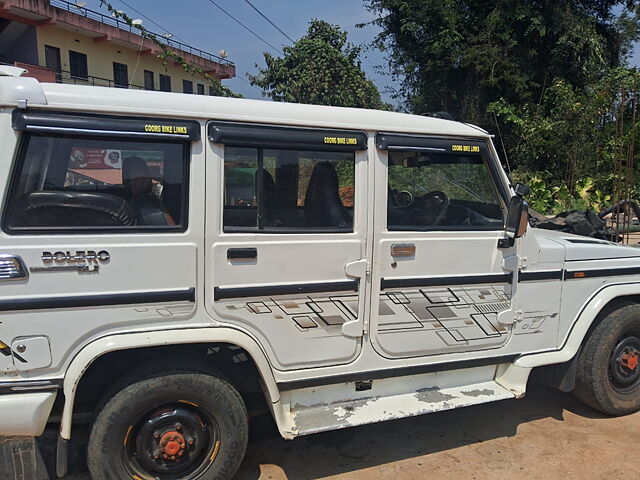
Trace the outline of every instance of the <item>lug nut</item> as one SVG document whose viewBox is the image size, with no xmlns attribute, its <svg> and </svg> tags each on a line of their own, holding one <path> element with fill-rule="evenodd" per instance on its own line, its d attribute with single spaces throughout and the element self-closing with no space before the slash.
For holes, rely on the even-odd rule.
<svg viewBox="0 0 640 480">
<path fill-rule="evenodd" d="M 160 438 L 160 434 L 158 433 L 156 433 L 153 435 L 154 439 L 158 439 Z"/>
<path fill-rule="evenodd" d="M 175 426 L 176 430 L 180 431 L 182 429 L 182 425 L 180 423 L 176 423 Z"/>
<path fill-rule="evenodd" d="M 188 441 L 188 443 L 190 446 L 194 445 L 194 440 L 190 438 Z"/>
</svg>

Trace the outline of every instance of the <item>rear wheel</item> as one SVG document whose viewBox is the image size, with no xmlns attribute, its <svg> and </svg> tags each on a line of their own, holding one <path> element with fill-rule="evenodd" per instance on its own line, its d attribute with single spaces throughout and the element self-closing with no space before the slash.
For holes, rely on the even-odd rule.
<svg viewBox="0 0 640 480">
<path fill-rule="evenodd" d="M 602 412 L 611 415 L 626 415 L 640 410 L 640 305 L 627 305 L 607 315 L 596 327 L 584 345 L 578 361 L 575 395 L 585 403 Z"/>
<path fill-rule="evenodd" d="M 98 415 L 92 429 L 89 440 L 87 464 L 94 480 L 129 480 L 133 478 L 167 480 L 203 480 L 232 478 L 241 463 L 246 447 L 248 435 L 248 419 L 245 407 L 239 393 L 226 381 L 210 375 L 198 373 L 170 373 L 130 383 L 108 400 Z"/>
</svg>

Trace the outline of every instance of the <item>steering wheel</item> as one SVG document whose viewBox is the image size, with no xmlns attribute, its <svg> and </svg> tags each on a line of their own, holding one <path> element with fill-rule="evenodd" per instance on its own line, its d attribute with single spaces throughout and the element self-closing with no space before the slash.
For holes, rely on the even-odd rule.
<svg viewBox="0 0 640 480">
<path fill-rule="evenodd" d="M 420 203 L 423 211 L 434 210 L 437 212 L 432 216 L 434 217 L 432 225 L 438 225 L 445 219 L 450 202 L 449 198 L 443 191 L 432 191 L 427 193 L 420 198 Z"/>
<path fill-rule="evenodd" d="M 408 191 L 395 191 L 395 202 L 398 207 L 405 208 L 410 207 L 414 202 L 414 198 L 412 194 Z"/>
</svg>

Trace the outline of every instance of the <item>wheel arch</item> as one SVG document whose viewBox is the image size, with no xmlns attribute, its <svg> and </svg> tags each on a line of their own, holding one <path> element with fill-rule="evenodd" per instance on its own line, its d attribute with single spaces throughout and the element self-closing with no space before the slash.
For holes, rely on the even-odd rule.
<svg viewBox="0 0 640 480">
<path fill-rule="evenodd" d="M 263 390 L 273 406 L 281 399 L 270 364 L 265 354 L 256 341 L 248 335 L 235 329 L 221 327 L 215 328 L 185 329 L 111 335 L 97 339 L 86 345 L 76 354 L 66 371 L 63 384 L 64 402 L 60 428 L 60 437 L 68 441 L 71 437 L 71 432 L 73 412 L 78 387 L 84 376 L 89 370 L 92 364 L 109 353 L 128 350 L 137 351 L 143 348 L 194 344 L 221 343 L 237 346 L 245 351 L 251 358 L 262 380 Z M 277 409 L 272 408 L 276 422 L 279 423 Z"/>
</svg>

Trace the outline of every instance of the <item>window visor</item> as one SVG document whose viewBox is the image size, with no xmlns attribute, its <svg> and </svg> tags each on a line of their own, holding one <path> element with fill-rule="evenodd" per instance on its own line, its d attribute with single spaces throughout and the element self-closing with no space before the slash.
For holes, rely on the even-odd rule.
<svg viewBox="0 0 640 480">
<path fill-rule="evenodd" d="M 359 131 L 299 128 L 254 124 L 223 122 L 210 122 L 208 130 L 208 137 L 211 142 L 247 147 L 280 148 L 350 151 L 367 150 L 367 136 L 365 132 Z"/>
<path fill-rule="evenodd" d="M 30 110 L 14 110 L 12 116 L 12 125 L 15 130 L 36 133 L 56 133 L 116 137 L 114 136 L 153 138 L 186 142 L 192 142 L 200 139 L 200 124 L 195 121 L 150 117 L 146 118 L 134 117 L 125 117 L 82 114 L 76 114 L 28 109 Z"/>
</svg>

